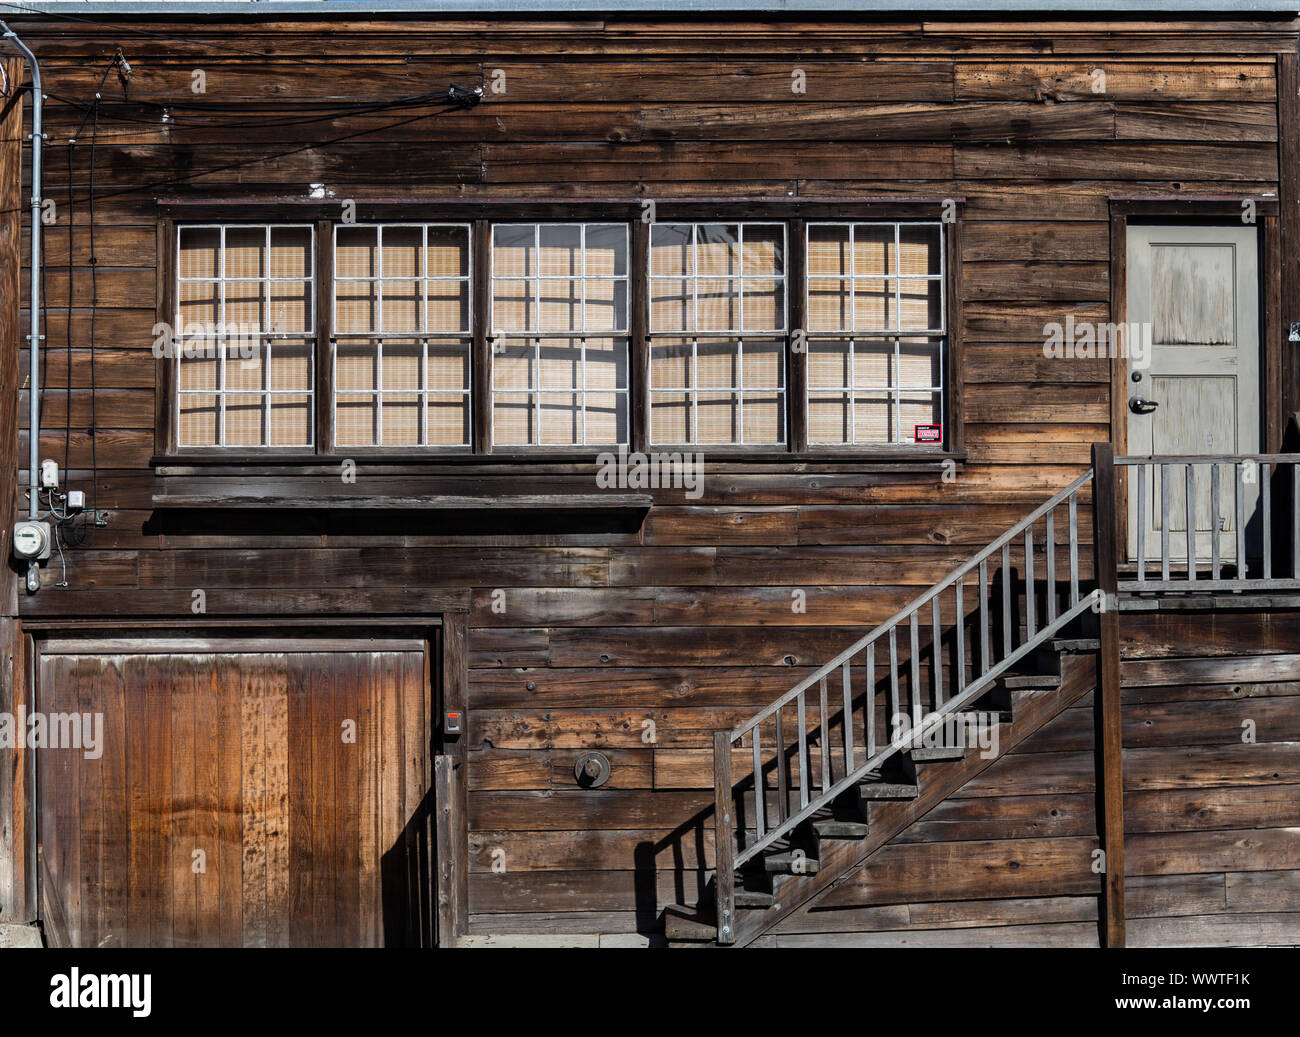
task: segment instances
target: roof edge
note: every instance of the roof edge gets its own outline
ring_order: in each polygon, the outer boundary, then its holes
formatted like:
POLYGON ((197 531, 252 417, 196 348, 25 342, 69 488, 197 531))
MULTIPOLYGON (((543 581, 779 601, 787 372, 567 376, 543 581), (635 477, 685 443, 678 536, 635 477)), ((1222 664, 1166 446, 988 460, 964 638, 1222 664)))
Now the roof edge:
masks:
POLYGON ((1294 16, 1300 13, 1300 0, 1072 0, 1062 3, 1049 0, 985 0, 977 4, 969 0, 435 0, 195 0, 24 0, 13 3, 0 3, 0 17, 13 18, 48 16, 74 18, 90 15, 122 17, 141 16, 228 16, 272 18, 297 15, 324 16, 409 16, 495 14, 538 15, 595 15, 648 14, 668 16, 742 12, 770 15, 918 14, 965 15, 975 19, 991 15, 1032 14, 1037 16, 1158 13, 1173 17, 1215 15, 1234 20, 1274 16, 1294 16))

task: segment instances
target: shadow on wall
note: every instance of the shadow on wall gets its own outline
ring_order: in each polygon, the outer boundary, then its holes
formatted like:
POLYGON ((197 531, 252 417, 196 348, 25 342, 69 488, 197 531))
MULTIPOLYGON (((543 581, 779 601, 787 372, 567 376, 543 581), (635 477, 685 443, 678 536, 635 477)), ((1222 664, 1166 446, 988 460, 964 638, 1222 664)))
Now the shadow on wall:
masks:
POLYGON ((437 883, 433 829, 435 790, 430 789, 394 844, 382 857, 381 866, 383 943, 385 947, 436 947, 436 895, 437 883))

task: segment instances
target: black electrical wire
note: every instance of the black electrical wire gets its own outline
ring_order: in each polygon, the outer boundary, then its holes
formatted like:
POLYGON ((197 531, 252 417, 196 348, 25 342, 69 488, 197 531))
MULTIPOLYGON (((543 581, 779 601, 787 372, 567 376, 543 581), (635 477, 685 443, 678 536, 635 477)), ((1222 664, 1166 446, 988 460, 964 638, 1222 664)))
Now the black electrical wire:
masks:
POLYGON ((90 429, 92 472, 92 499, 91 508, 94 523, 98 521, 98 490, 96 392, 96 321, 98 301, 97 288, 97 258, 95 244, 94 174, 95 170, 95 157, 98 129, 98 108, 93 111, 93 120, 90 153, 88 218, 92 293, 89 335, 90 355, 90 429))
MULTIPOLYGON (((321 113, 309 117, 274 121, 258 120, 251 125, 257 128, 272 128, 304 126, 391 110, 452 103, 468 108, 477 103, 479 94, 453 84, 446 89, 390 99, 371 99, 354 102, 334 102, 329 105, 316 105, 278 98, 267 114, 277 114, 288 108, 302 108, 321 113)), ((213 118, 178 118, 171 113, 180 105, 153 101, 107 102, 99 101, 101 117, 123 123, 157 127, 160 117, 179 126, 225 128, 250 126, 248 115, 253 102, 237 102, 209 112, 215 106, 201 105, 183 106, 199 115, 212 114, 213 118), (152 109, 154 113, 146 117, 127 113, 139 109, 152 109)), ((46 91, 45 98, 67 106, 88 111, 92 104, 46 91)), ((14 143, 22 138, 0 138, 2 142, 14 143)))
MULTIPOLYGON (((56 489, 38 489, 37 493, 38 507, 45 510, 42 519, 52 519, 56 537, 62 532, 62 542, 70 547, 81 547, 85 542, 88 535, 85 510, 69 514, 67 508, 67 493, 61 493, 56 489)), ((63 559, 64 569, 66 579, 66 559, 63 559)), ((67 586, 65 581, 57 586, 67 586)))
MULTIPOLYGON (((76 144, 92 112, 96 111, 104 85, 110 72, 118 65, 119 59, 116 53, 105 67, 101 75, 89 110, 67 145, 68 184, 67 223, 68 228, 67 253, 68 278, 66 320, 66 345, 67 367, 65 378, 65 445, 63 469, 66 474, 70 469, 70 456, 73 372, 74 368, 73 337, 74 283, 75 211, 73 188, 73 155, 76 144)), ((93 164, 94 142, 92 141, 91 227, 90 231, 92 274, 94 278, 93 179, 93 164)), ((91 358, 92 386, 94 363, 93 340, 95 306, 94 287, 92 279, 92 306, 91 326, 92 348, 91 358)), ((91 401, 92 411, 91 442, 94 451, 94 435, 93 418, 94 396, 92 387, 91 401)))
MULTIPOLYGON (((158 126, 159 118, 165 117, 179 125, 218 127, 278 128, 311 125, 390 110, 459 102, 460 97, 477 97, 474 93, 452 85, 447 89, 398 98, 321 106, 306 104, 285 105, 280 99, 268 114, 281 114, 286 107, 302 108, 320 113, 304 118, 248 121, 252 103, 200 105, 182 105, 151 101, 113 102, 101 103, 100 108, 104 117, 115 121, 141 125, 158 126), (224 116, 228 118, 186 119, 182 121, 172 114, 179 109, 203 115, 224 116), (119 112, 115 108, 130 109, 151 109, 157 113, 152 117, 141 117, 119 112)), ((89 108, 85 103, 46 91, 46 97, 75 108, 89 108)))
MULTIPOLYGON (((170 101, 166 102, 146 99, 127 100, 115 103, 127 107, 153 108, 162 111, 191 111, 200 113, 217 112, 240 116, 252 111, 264 111, 274 113, 286 107, 293 107, 316 112, 346 112, 353 109, 377 106, 398 106, 422 100, 437 100, 449 91, 427 91, 422 93, 385 98, 360 98, 351 100, 319 101, 307 96, 287 105, 285 97, 261 100, 247 98, 229 101, 213 99, 199 102, 170 101)), ((64 103, 76 103, 60 97, 64 103)), ((449 90, 459 89, 452 86, 449 90)))
POLYGON ((325 140, 316 142, 310 142, 281 151, 246 160, 233 162, 188 174, 156 181, 128 185, 119 190, 100 195, 100 201, 104 200, 186 183, 220 172, 231 171, 289 156, 314 149, 327 147, 361 137, 406 125, 458 110, 477 103, 479 95, 475 92, 453 87, 446 92, 448 103, 441 108, 325 140))
POLYGON ((439 111, 425 113, 319 142, 311 142, 256 158, 213 167, 185 175, 144 183, 128 185, 120 190, 100 195, 101 200, 182 184, 217 173, 231 171, 289 156, 310 150, 327 147, 360 137, 420 121, 438 114, 443 114, 455 108, 445 108, 439 111))
MULTIPOLYGON (((80 125, 68 146, 68 252, 69 272, 67 324, 67 355, 64 471, 69 467, 71 429, 73 272, 75 194, 73 190, 73 149, 89 118, 92 122, 91 152, 87 195, 92 285, 90 324, 90 356, 92 499, 91 517, 79 516, 84 520, 78 536, 77 516, 65 516, 58 525, 68 525, 70 547, 81 544, 98 513, 98 478, 96 430, 96 375, 97 259, 95 252, 95 156, 104 82, 121 57, 119 48, 103 72, 93 100, 87 105, 51 94, 45 95, 68 105, 86 109, 80 125)), ((257 125, 272 128, 310 124, 404 108, 446 106, 320 142, 312 142, 277 153, 198 172, 144 184, 131 185, 100 197, 109 198, 185 183, 218 172, 228 171, 347 141, 478 104, 482 94, 452 85, 448 89, 381 101, 296 103, 294 107, 317 113, 310 117, 276 122, 262 121, 257 125)), ((122 107, 153 107, 170 118, 172 110, 191 111, 207 117, 206 121, 192 120, 197 125, 219 126, 224 124, 210 116, 225 113, 238 117, 225 125, 246 125, 249 109, 283 110, 283 99, 262 104, 245 102, 210 102, 202 104, 143 102, 124 102, 122 107)), ((258 58, 309 67, 336 68, 332 63, 307 59, 279 59, 270 54, 135 29, 9 4, 17 9, 149 37, 203 45, 258 58)), ((45 253, 41 257, 42 285, 41 304, 44 326, 49 327, 45 253)), ((44 350, 40 404, 43 409, 48 378, 49 350, 44 350)), ((368 71, 383 78, 408 84, 410 79, 372 69, 368 71)), ((153 124, 157 121, 105 113, 107 118, 153 124)))
MULTIPOLYGON (((103 74, 87 113, 68 147, 69 178, 69 215, 70 237, 72 232, 72 152, 88 118, 92 120, 88 193, 89 260, 91 271, 92 291, 89 336, 90 356, 90 429, 92 472, 92 487, 90 517, 84 520, 79 544, 84 542, 89 529, 98 522, 98 491, 96 389, 96 324, 98 297, 97 290, 97 257, 95 249, 95 161, 102 88, 109 71, 118 64, 116 54, 103 74)), ((383 104, 377 110, 420 103, 427 104, 434 98, 456 99, 457 104, 476 103, 478 96, 454 87, 448 91, 405 98, 383 104)), ((69 326, 69 361, 67 427, 65 442, 65 472, 68 468, 71 419, 71 326, 73 261, 70 238, 69 251, 69 297, 68 304, 69 326)))
POLYGON ((64 472, 68 471, 71 433, 72 387, 72 373, 74 366, 72 319, 74 299, 73 295, 74 275, 75 215, 72 185, 74 144, 70 143, 66 150, 68 170, 67 237, 67 304, 65 324, 67 369, 65 374, 66 396, 64 472))
MULTIPOLYGON (((331 62, 300 58, 288 58, 268 53, 186 36, 179 36, 139 29, 128 25, 97 22, 91 19, 26 6, 6 1, 5 6, 17 10, 50 18, 56 18, 114 31, 129 33, 143 37, 190 44, 268 61, 300 65, 304 67, 337 69, 337 65, 331 62)), ((368 70, 372 75, 401 82, 410 82, 406 78, 372 68, 368 70)))

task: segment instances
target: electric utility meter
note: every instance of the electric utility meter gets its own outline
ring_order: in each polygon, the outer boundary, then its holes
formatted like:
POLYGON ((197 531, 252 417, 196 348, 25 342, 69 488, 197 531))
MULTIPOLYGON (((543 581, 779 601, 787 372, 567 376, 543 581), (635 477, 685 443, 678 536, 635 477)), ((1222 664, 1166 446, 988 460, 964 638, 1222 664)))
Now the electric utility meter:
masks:
POLYGON ((13 534, 13 553, 18 560, 38 560, 49 559, 51 552, 51 531, 49 523, 28 520, 15 523, 13 534))

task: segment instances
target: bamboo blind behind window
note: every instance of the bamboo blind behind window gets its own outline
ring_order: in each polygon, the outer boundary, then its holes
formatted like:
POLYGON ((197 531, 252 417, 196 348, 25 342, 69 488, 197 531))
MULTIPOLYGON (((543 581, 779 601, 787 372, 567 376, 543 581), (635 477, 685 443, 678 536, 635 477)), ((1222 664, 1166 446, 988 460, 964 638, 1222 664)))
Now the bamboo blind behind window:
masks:
MULTIPOLYGON (((490 227, 490 271, 471 270, 471 225, 405 222, 335 227, 330 345, 334 442, 339 446, 471 448, 472 277, 487 276, 490 311, 482 321, 491 344, 488 406, 493 446, 602 446, 629 443, 629 227, 622 223, 501 223, 490 227)), ((784 445, 788 442, 786 226, 783 222, 654 223, 649 231, 647 295, 649 439, 654 444, 784 445)), ((182 447, 312 447, 316 313, 313 226, 211 223, 177 228, 178 443, 182 447)), ((933 222, 808 222, 805 236, 808 443, 834 445, 914 443, 917 425, 939 425, 944 414, 946 329, 943 227, 933 222)))
POLYGON ((423 446, 443 448, 468 447, 471 441, 470 358, 472 340, 470 226, 463 224, 339 225, 335 233, 333 338, 335 441, 339 446, 423 446))
POLYGON ((809 443, 817 444, 914 444, 916 425, 940 425, 943 415, 945 323, 942 225, 935 223, 870 223, 810 223, 807 228, 808 416, 809 443))
POLYGON ((783 444, 786 440, 786 365, 785 224, 751 223, 713 224, 655 224, 650 232, 650 439, 656 444, 783 444))
POLYGON ((629 442, 628 397, 628 230, 625 224, 496 224, 492 229, 491 321, 492 361, 492 438, 495 446, 586 445, 617 445, 629 442))
POLYGON ((175 333, 178 397, 177 439, 180 447, 214 446, 303 448, 312 446, 313 407, 314 267, 313 229, 309 226, 240 225, 179 226, 177 233, 178 283, 175 333))

